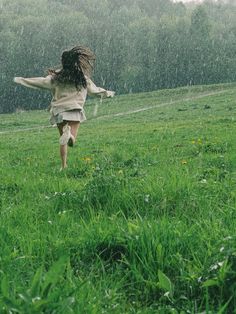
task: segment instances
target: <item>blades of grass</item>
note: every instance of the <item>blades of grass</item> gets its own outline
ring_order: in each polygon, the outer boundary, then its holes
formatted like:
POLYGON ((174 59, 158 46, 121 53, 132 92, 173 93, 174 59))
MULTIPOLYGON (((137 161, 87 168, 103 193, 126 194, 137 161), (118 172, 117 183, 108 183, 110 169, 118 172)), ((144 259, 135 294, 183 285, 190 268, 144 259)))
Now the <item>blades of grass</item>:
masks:
POLYGON ((2 295, 7 298, 9 297, 10 293, 9 282, 6 276, 4 275, 1 282, 1 287, 2 295))
POLYGON ((174 288, 172 283, 168 277, 160 270, 158 270, 158 274, 159 284, 160 288, 161 288, 167 292, 169 292, 169 296, 172 298, 173 296, 174 288))
POLYGON ((229 300, 223 305, 217 313, 217 314, 221 314, 225 313, 225 311, 227 308, 233 297, 232 295, 229 300))
POLYGON ((57 283, 63 274, 65 270, 68 258, 69 257, 63 256, 58 260, 58 261, 53 264, 45 276, 44 281, 42 288, 43 297, 44 296, 46 296, 51 287, 57 283))
POLYGON ((39 295, 40 289, 42 278, 42 267, 39 267, 34 276, 31 283, 30 288, 30 292, 32 297, 34 297, 38 295, 39 295))
POLYGON ((218 286, 219 284, 218 280, 214 279, 210 279, 206 280, 203 284, 202 287, 207 287, 218 286))

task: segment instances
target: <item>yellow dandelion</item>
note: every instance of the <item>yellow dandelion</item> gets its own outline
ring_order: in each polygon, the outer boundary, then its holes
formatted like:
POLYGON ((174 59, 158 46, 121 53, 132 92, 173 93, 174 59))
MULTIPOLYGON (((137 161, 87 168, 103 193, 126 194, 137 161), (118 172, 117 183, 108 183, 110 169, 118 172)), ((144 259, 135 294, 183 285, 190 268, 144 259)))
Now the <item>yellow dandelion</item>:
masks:
POLYGON ((192 140, 191 143, 194 144, 196 143, 195 140, 192 140))
POLYGON ((92 160, 92 158, 88 157, 84 157, 83 159, 86 163, 90 163, 92 160))
POLYGON ((157 150, 158 148, 158 146, 154 145, 156 146, 152 146, 151 150, 157 150))
POLYGON ((182 160, 181 162, 183 165, 188 163, 187 162, 186 160, 182 160))

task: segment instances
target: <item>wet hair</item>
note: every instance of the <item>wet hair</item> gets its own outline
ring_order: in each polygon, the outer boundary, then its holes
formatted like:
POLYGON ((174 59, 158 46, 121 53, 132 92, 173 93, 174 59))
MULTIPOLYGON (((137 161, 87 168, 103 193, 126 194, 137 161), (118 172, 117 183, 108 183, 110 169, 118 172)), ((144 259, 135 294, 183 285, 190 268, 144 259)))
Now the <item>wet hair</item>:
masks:
POLYGON ((90 77, 93 69, 93 63, 95 59, 95 55, 93 53, 89 48, 81 46, 77 46, 69 50, 64 51, 61 57, 62 69, 56 70, 48 69, 48 73, 52 75, 54 83, 55 82, 72 84, 76 84, 75 85, 77 89, 81 89, 82 87, 87 88, 87 82, 85 76, 90 77))

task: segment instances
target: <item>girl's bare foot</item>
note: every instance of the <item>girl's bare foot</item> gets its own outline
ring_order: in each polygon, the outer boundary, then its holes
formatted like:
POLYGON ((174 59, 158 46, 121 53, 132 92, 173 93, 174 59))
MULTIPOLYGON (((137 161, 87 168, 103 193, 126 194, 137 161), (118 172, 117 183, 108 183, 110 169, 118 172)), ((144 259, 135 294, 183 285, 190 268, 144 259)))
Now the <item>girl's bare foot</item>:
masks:
POLYGON ((60 169, 60 172, 65 171, 63 170, 67 169, 67 164, 66 166, 62 166, 60 169))

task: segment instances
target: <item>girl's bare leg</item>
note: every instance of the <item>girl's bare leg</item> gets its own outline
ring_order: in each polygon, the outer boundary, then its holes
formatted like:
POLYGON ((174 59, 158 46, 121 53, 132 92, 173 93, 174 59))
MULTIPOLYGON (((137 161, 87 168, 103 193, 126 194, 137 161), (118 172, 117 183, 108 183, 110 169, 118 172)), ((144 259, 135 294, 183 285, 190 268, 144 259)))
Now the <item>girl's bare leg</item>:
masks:
MULTIPOLYGON (((63 133, 63 129, 64 125, 68 124, 71 128, 71 133, 74 137, 74 141, 75 141, 78 133, 78 129, 80 124, 80 122, 74 121, 63 121, 63 122, 57 125, 60 135, 60 137, 63 133)), ((63 169, 67 167, 67 145, 60 145, 60 154, 61 158, 62 168, 63 169)))
POLYGON ((60 145, 60 154, 61 158, 62 168, 63 169, 67 168, 67 145, 60 145))
MULTIPOLYGON (((67 145, 60 145, 60 153, 62 168, 63 169, 67 167, 67 145)), ((63 127, 65 126, 66 122, 63 121, 62 123, 58 124, 57 125, 59 131, 60 137, 63 133, 63 127)))

